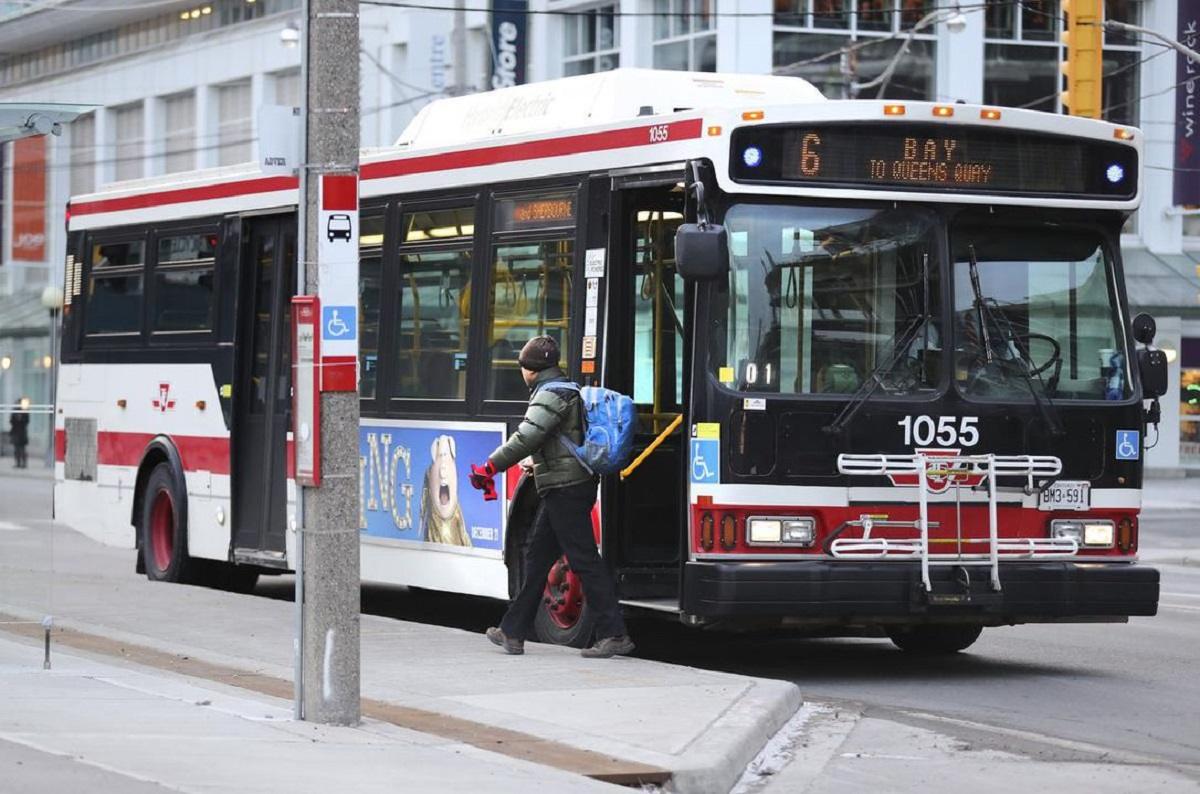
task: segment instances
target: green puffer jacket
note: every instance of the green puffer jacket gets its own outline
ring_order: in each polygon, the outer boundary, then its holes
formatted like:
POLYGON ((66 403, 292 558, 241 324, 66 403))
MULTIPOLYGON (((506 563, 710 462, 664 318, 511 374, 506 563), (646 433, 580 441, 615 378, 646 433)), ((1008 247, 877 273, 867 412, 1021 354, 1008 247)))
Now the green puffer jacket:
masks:
POLYGON ((578 395, 566 391, 540 387, 551 381, 569 381, 562 370, 555 366, 538 373, 527 410, 518 429, 488 457, 497 470, 504 471, 528 456, 532 456, 535 485, 539 495, 553 489, 589 482, 594 479, 557 437, 560 433, 577 446, 582 443, 582 426, 580 401, 578 395))

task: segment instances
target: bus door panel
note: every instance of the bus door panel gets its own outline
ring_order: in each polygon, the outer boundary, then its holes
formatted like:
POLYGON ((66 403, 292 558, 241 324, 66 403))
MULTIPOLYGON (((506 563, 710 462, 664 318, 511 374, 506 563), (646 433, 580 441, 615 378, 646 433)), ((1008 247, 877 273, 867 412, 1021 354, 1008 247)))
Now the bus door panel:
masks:
MULTIPOLYGON (((683 221, 682 195, 672 191, 673 184, 614 191, 612 257, 608 326, 610 348, 605 369, 608 386, 634 397, 640 420, 634 449, 635 457, 668 428, 686 404, 684 392, 686 305, 684 283, 674 269, 674 239, 676 227, 683 221)), ((677 594, 684 493, 682 471, 683 422, 623 480, 617 483, 615 498, 616 530, 606 548, 621 572, 621 593, 624 598, 672 597, 677 594)))
POLYGON ((237 376, 235 387, 233 517, 235 557, 264 564, 285 564, 287 433, 291 425, 291 379, 290 300, 295 291, 296 232, 294 217, 246 219, 243 233, 241 293, 238 303, 239 321, 237 376))

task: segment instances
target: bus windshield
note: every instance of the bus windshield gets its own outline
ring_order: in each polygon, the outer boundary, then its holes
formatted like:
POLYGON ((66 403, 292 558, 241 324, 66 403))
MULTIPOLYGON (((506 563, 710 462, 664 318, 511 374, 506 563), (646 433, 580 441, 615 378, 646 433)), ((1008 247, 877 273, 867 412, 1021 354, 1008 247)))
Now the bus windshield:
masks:
POLYGON ((941 369, 939 218, 931 211, 917 207, 856 208, 744 203, 733 206, 726 215, 731 264, 728 287, 715 300, 711 371, 725 385, 745 392, 854 395, 872 375, 880 377, 880 388, 893 395, 926 392, 937 387, 941 369))
POLYGON ((1110 258, 1100 234, 1093 230, 1047 226, 1029 227, 964 222, 951 230, 954 265, 955 380, 964 395, 986 399, 1029 400, 1036 394, 1055 400, 1126 400, 1131 394, 1110 258))

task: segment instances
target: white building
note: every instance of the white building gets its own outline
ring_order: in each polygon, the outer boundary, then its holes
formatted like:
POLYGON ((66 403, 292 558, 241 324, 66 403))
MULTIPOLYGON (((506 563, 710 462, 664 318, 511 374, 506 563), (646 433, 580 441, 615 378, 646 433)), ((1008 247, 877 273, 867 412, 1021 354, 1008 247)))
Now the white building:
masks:
MULTIPOLYGON (((0 219, 0 405, 46 386, 47 338, 37 330, 42 286, 60 276, 65 244, 63 213, 67 197, 106 183, 256 159, 258 106, 300 104, 299 49, 300 0, 195 0, 136 4, 123 0, 64 0, 44 4, 0 3, 0 101, 93 103, 98 107, 59 138, 41 139, 4 151, 3 208, 0 219)), ((625 66, 800 75, 834 98, 852 95, 976 102, 1059 111, 1059 0, 990 0, 963 4, 939 0, 617 0, 581 3, 568 0, 530 0, 525 20, 525 77, 531 81, 625 66)), ((1177 57, 1158 46, 1111 34, 1105 44, 1105 117, 1144 128, 1146 165, 1143 209, 1130 222, 1123 243, 1131 301, 1158 316, 1161 346, 1171 351, 1173 384, 1200 385, 1200 218, 1172 203, 1175 178, 1200 178, 1200 174, 1173 172, 1177 89, 1177 57)), ((494 66, 512 66, 512 53, 494 48, 487 0, 466 1, 463 64, 454 64, 454 11, 397 7, 361 5, 362 145, 389 145, 420 106, 440 95, 490 89, 494 66)), ((1163 438, 1148 460, 1158 470, 1200 469, 1200 409, 1172 391, 1164 401, 1163 438)), ((1107 14, 1176 37, 1180 9, 1196 5, 1192 0, 1107 0, 1107 14)))

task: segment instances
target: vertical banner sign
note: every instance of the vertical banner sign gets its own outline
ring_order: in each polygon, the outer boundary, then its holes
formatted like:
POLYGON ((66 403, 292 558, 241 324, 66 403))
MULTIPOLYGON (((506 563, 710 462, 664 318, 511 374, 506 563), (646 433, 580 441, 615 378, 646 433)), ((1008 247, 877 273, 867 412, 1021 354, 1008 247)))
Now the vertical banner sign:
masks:
POLYGON ((320 357, 320 337, 318 330, 320 315, 320 303, 318 297, 305 295, 292 297, 293 344, 292 357, 294 364, 293 412, 294 422, 293 434, 294 468, 296 483, 308 487, 320 487, 320 403, 317 379, 317 368, 320 357))
POLYGON ((20 261, 41 262, 46 261, 46 195, 47 180, 46 161, 46 136, 34 136, 14 141, 13 170, 11 259, 20 261))
POLYGON ((359 248, 358 177, 354 174, 325 174, 320 177, 318 224, 318 250, 319 294, 321 311, 320 330, 320 391, 357 391, 358 335, 358 262, 359 248))
POLYGON ((526 83, 527 31, 528 0, 492 0, 491 30, 493 61, 492 88, 497 89, 526 83))
MULTIPOLYGON (((1181 54, 1177 54, 1176 123, 1176 148, 1174 162, 1174 205, 1200 205, 1200 153, 1196 150, 1200 142, 1197 137, 1197 125, 1200 121, 1200 87, 1196 82, 1200 74, 1200 65, 1181 54)), ((1200 44, 1200 0, 1178 0, 1178 41, 1194 51, 1200 44)))

